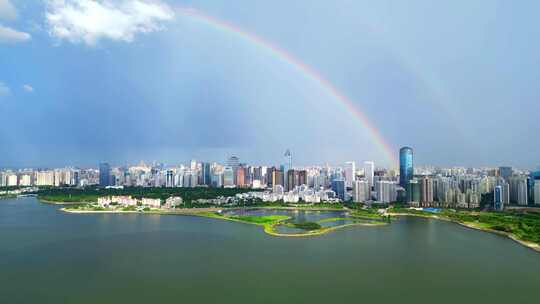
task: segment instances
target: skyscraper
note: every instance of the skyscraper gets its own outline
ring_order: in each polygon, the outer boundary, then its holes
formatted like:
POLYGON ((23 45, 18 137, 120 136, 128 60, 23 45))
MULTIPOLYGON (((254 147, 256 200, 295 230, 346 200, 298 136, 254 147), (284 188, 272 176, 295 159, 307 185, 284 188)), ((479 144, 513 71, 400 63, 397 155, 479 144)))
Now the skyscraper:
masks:
POLYGON ((235 156, 230 156, 227 160, 226 165, 230 167, 234 170, 239 166, 239 158, 235 156))
POLYGON ((420 184, 417 179, 412 179, 407 183, 406 192, 407 198, 407 202, 412 203, 419 203, 421 198, 421 193, 420 184))
POLYGON ((352 187, 352 191, 353 201, 356 202, 364 202, 370 200, 371 192, 369 188, 369 184, 367 180, 356 180, 355 182, 354 180, 352 187))
POLYGON ((110 186, 112 181, 111 178, 111 169, 109 164, 107 163, 100 163, 99 168, 99 185, 103 187, 110 186))
POLYGON ((520 205, 528 205, 528 189, 527 177, 521 176, 511 176, 508 181, 510 188, 510 202, 520 205))
POLYGON ((374 162, 370 161, 365 161, 364 164, 364 175, 367 181, 371 192, 371 187, 375 186, 374 185, 374 162))
POLYGON ((408 182, 413 179, 414 174, 413 159, 413 152, 412 148, 408 147, 402 147, 399 154, 400 156, 400 185, 405 188, 406 188, 408 182))
POLYGON ((504 207, 509 204, 510 198, 509 184, 503 181, 502 180, 494 189, 494 209, 500 211, 504 210, 504 207))
POLYGON ((224 168, 223 177, 223 186, 226 187, 234 187, 234 179, 235 181, 234 172, 232 168, 233 167, 228 166, 224 168))
POLYGON ((531 172, 529 178, 528 177, 529 196, 529 200, 530 202, 534 202, 534 204, 540 204, 540 192, 536 193, 536 189, 540 189, 540 169, 539 171, 535 171, 531 172))
POLYGON ((513 171, 512 167, 502 166, 503 167, 499 167, 499 176, 505 179, 505 180, 509 180, 508 179, 511 175, 512 177, 513 171))
POLYGON ((355 179, 356 173, 356 166, 354 161, 350 161, 345 163, 345 176, 346 186, 348 187, 352 187, 352 185, 355 179))
POLYGON ((433 181, 430 177, 425 177, 421 179, 421 204, 426 207, 431 205, 434 201, 433 196, 433 181))
POLYGON ((345 181, 343 180, 336 180, 332 181, 332 189, 336 194, 339 199, 344 200, 345 200, 345 192, 346 194, 345 187, 345 181))
POLYGON ((298 171, 297 171, 293 169, 289 169, 286 173, 285 185, 286 191, 292 191, 297 185, 298 175, 298 171))
POLYGON ((494 209, 498 211, 500 211, 504 210, 503 195, 503 190, 502 186, 499 185, 494 188, 494 209))
POLYGON ((203 164, 202 162, 201 170, 202 184, 205 185, 211 185, 211 168, 210 163, 206 162, 204 162, 203 164))
POLYGON ((174 187, 174 174, 173 170, 167 170, 166 173, 166 181, 165 183, 166 187, 174 187))
POLYGON ((540 182, 538 182, 534 184, 534 193, 533 198, 534 196, 534 204, 539 205, 540 205, 540 182))
POLYGON ((236 171, 236 186, 241 187, 245 187, 246 185, 246 168, 242 166, 239 166, 236 171))
POLYGON ((376 182, 375 186, 375 190, 377 194, 377 201, 383 203, 388 203, 395 202, 397 198, 396 186, 396 182, 383 180, 381 180, 376 182))

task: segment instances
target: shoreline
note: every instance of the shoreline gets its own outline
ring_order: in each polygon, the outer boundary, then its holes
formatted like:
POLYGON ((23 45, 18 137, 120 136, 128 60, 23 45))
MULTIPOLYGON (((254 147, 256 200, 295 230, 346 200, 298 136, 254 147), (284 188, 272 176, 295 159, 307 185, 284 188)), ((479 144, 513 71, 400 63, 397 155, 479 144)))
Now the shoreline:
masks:
POLYGON ((68 205, 66 206, 73 205, 90 204, 94 202, 62 202, 45 200, 38 197, 37 196, 37 200, 42 203, 46 204, 55 205, 68 205))
MULTIPOLYGON (((140 211, 106 210, 72 210, 61 207, 60 211, 78 214, 143 214, 166 215, 195 216, 228 221, 259 226, 263 227, 263 230, 266 234, 277 237, 309 237, 322 235, 342 228, 354 226, 364 226, 371 227, 387 225, 387 223, 383 222, 365 223, 367 222, 350 223, 331 227, 327 227, 312 231, 308 231, 305 233, 301 233, 287 234, 276 232, 274 227, 284 221, 290 219, 290 217, 272 224, 259 224, 219 215, 209 215, 208 212, 216 212, 224 210, 220 208, 209 208, 187 209, 180 211, 165 211, 161 210, 140 212, 140 211)), ((270 207, 263 208, 264 209, 283 210, 328 211, 346 210, 344 209, 338 209, 332 210, 316 208, 308 210, 289 207, 278 208, 270 207)), ((227 210, 244 209, 262 209, 259 207, 250 207, 246 208, 231 208, 227 210)))
MULTIPOLYGON (((174 215, 195 216, 225 220, 248 224, 251 224, 264 227, 264 232, 270 235, 280 237, 302 237, 315 236, 325 234, 341 228, 352 226, 376 226, 385 225, 386 223, 379 224, 363 223, 352 223, 331 227, 324 228, 315 231, 298 234, 285 234, 276 232, 272 229, 268 229, 267 225, 248 222, 219 215, 211 216, 203 213, 231 210, 255 210, 259 209, 274 210, 305 211, 342 211, 347 212, 352 210, 345 208, 340 209, 336 208, 312 208, 276 206, 262 206, 260 207, 245 207, 223 208, 210 207, 210 208, 189 208, 184 209, 180 208, 172 210, 129 211, 117 210, 83 210, 60 208, 63 212, 83 214, 143 214, 166 215, 174 215)), ((436 215, 428 215, 404 213, 386 213, 390 216, 410 216, 440 220, 457 224, 467 228, 507 237, 523 246, 540 253, 540 244, 522 240, 510 233, 476 226, 474 223, 466 223, 457 221, 444 217, 436 215)), ((39 200, 42 202, 55 205, 65 205, 86 204, 84 203, 76 203, 54 202, 39 200)))
POLYGON ((419 217, 438 220, 445 221, 460 225, 467 228, 489 233, 495 234, 506 237, 514 241, 527 248, 535 251, 540 253, 540 244, 522 240, 518 238, 514 235, 510 233, 476 226, 474 223, 461 222, 453 220, 448 218, 435 215, 432 216, 416 214, 400 213, 387 213, 388 215, 393 216, 408 216, 419 217))

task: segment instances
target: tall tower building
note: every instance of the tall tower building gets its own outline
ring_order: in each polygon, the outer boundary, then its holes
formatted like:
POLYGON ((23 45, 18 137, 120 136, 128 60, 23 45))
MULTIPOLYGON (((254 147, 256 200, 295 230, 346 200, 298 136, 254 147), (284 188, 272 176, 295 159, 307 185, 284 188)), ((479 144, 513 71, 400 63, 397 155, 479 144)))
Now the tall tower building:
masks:
POLYGON ((494 209, 498 211, 500 211, 504 210, 503 195, 503 190, 502 186, 499 185, 494 188, 494 209))
POLYGON ((99 168, 99 185, 103 187, 110 186, 112 181, 111 176, 111 169, 109 164, 107 163, 100 163, 99 168))
POLYGON ((211 185, 211 167, 210 163, 206 162, 204 162, 203 164, 202 162, 201 170, 202 184, 205 185, 211 185))
POLYGON ((287 161, 288 168, 286 169, 292 169, 292 154, 289 149, 287 149, 284 155, 287 161))
POLYGON ((345 163, 345 176, 346 186, 348 187, 352 187, 352 185, 355 179, 356 171, 356 166, 354 161, 350 161, 345 163))
POLYGON ((228 166, 224 168, 223 175, 223 186, 226 187, 234 187, 235 185, 234 180, 235 182, 235 173, 232 167, 228 166))
POLYGON ((368 185, 370 188, 374 186, 374 162, 372 161, 365 161, 364 164, 364 175, 368 183, 368 185))
POLYGON ((369 184, 367 180, 357 180, 353 182, 352 191, 353 202, 364 202, 370 200, 371 196, 371 191, 369 188, 369 184))
POLYGON ((230 156, 227 160, 226 165, 234 169, 235 170, 239 165, 239 158, 235 156, 230 156))
POLYGON ((499 167, 499 176, 505 179, 505 180, 509 180, 508 179, 511 175, 512 177, 513 171, 512 167, 502 166, 503 167, 499 167))
POLYGON ((332 181, 332 189, 336 194, 338 198, 344 201, 345 199, 345 192, 346 194, 345 185, 345 181, 343 180, 336 180, 332 181))
POLYGON ((536 205, 540 205, 540 181, 534 184, 534 195, 533 193, 534 200, 534 204, 536 205))
POLYGON ((173 170, 167 170, 166 173, 166 181, 165 183, 166 187, 174 187, 174 174, 173 170))
POLYGON ((413 158, 413 149, 409 147, 402 147, 399 152, 400 164, 400 185, 405 188, 407 187, 407 183, 412 180, 414 175, 413 158))
POLYGON ((236 171, 236 186, 241 187, 245 187, 246 185, 246 168, 242 166, 239 166, 236 171))
POLYGON ((424 177, 421 181, 421 202, 422 206, 431 206, 434 200, 433 197, 433 181, 432 179, 428 177, 424 177))

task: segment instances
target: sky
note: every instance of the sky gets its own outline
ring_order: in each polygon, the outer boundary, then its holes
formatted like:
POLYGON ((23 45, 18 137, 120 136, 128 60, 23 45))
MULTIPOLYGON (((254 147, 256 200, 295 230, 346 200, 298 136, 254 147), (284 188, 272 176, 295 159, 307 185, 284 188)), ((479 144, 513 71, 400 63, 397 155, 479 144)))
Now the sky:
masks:
POLYGON ((248 163, 277 165, 285 161, 283 154, 288 148, 292 151, 294 164, 302 165, 374 160, 377 166, 393 167, 400 147, 409 146, 415 150, 415 164, 443 166, 490 166, 509 165, 521 168, 533 168, 540 164, 539 116, 540 108, 540 28, 536 14, 540 8, 539 1, 446 1, 278 0, 268 1, 238 0, 161 1, 155 0, 0 0, 0 167, 93 166, 102 161, 118 164, 155 160, 173 164, 193 159, 222 162, 231 154, 248 163))

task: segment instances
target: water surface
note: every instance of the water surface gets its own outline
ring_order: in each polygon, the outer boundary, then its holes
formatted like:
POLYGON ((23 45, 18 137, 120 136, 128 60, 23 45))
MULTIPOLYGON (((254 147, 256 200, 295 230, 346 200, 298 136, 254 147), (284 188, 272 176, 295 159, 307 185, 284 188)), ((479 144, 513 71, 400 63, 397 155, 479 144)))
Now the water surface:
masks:
POLYGON ((198 217, 162 215, 118 214, 69 214, 59 211, 57 206, 40 204, 33 198, 0 200, 0 303, 326 303, 538 303, 538 289, 540 285, 540 254, 503 237, 470 229, 451 223, 429 219, 405 218, 384 226, 370 227, 347 227, 325 235, 307 238, 288 238, 267 236, 259 226, 198 217))

